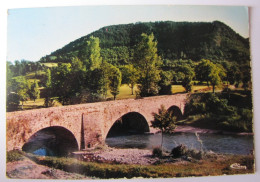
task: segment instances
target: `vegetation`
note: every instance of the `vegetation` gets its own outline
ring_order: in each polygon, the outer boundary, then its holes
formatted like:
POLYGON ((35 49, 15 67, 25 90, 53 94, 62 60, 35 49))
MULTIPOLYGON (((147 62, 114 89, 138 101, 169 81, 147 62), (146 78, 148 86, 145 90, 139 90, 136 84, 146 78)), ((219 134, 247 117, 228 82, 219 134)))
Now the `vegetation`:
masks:
POLYGON ((25 159, 25 153, 21 151, 17 150, 13 150, 8 152, 7 151, 6 162, 13 162, 23 160, 25 159))
MULTIPOLYGON (((199 123, 206 126, 228 130, 247 131, 252 131, 252 104, 245 107, 234 104, 234 99, 239 99, 243 97, 237 96, 235 92, 228 89, 234 87, 245 90, 245 100, 251 101, 251 81, 248 39, 244 39, 223 23, 217 21, 210 23, 193 23, 173 22, 140 23, 105 27, 73 42, 45 57, 36 63, 24 60, 13 63, 7 62, 7 111, 19 110, 19 104, 23 110, 24 103, 27 107, 30 99, 35 101, 34 107, 44 98, 44 107, 54 106, 61 102, 62 105, 101 101, 111 99, 134 98, 134 92, 141 97, 170 94, 181 92, 208 92, 211 88, 213 93, 220 88, 226 92, 222 94, 193 94, 186 108, 186 116, 197 120, 193 124, 199 123), (130 91, 122 84, 126 84, 130 87, 130 91)), ((153 125, 163 130, 165 128, 153 125)))
POLYGON ((158 57, 157 52, 157 43, 154 39, 154 35, 152 34, 150 35, 142 34, 142 38, 140 42, 138 44, 135 53, 135 63, 134 63, 137 68, 137 70, 139 73, 139 93, 138 93, 141 97, 148 96, 153 96, 158 94, 158 82, 160 79, 160 72, 159 68, 160 62, 160 57, 158 57))
POLYGON ((252 103, 251 92, 245 91, 234 91, 230 93, 224 93, 226 92, 216 94, 208 93, 194 94, 190 97, 189 101, 185 107, 185 115, 189 117, 187 123, 197 126, 215 129, 218 129, 232 131, 239 131, 252 132, 252 103), (190 117, 191 121, 188 121, 190 117))
POLYGON ((134 59, 134 54, 133 54, 135 47, 140 41, 142 32, 148 35, 152 33, 154 34, 154 38, 158 43, 158 55, 163 59, 174 60, 178 60, 182 59, 198 61, 202 59, 217 60, 226 60, 240 64, 244 63, 248 60, 250 60, 249 53, 249 40, 242 37, 231 29, 230 27, 221 22, 217 21, 207 23, 205 22, 195 22, 197 23, 185 22, 159 21, 157 22, 138 23, 121 25, 115 25, 104 27, 88 35, 82 37, 66 45, 62 48, 55 51, 51 54, 41 58, 40 62, 70 62, 71 57, 79 57, 87 45, 86 41, 90 39, 91 36, 99 38, 101 51, 100 54, 103 59, 114 65, 122 65, 131 63, 134 59))
POLYGON ((36 163, 54 168, 63 170, 69 172, 73 172, 83 174, 89 176, 93 176, 106 179, 109 178, 131 178, 135 177, 154 178, 186 177, 193 176, 201 176, 231 174, 246 174, 254 172, 254 160, 253 156, 224 155, 208 155, 203 159, 196 160, 192 161, 186 161, 182 163, 172 163, 142 166, 141 165, 121 164, 109 164, 103 163, 85 162, 72 158, 41 157, 30 154, 25 155, 36 162, 36 163), (246 170, 235 170, 230 168, 230 164, 237 163, 248 166, 246 170))
POLYGON ((162 149, 158 147, 155 147, 152 152, 152 156, 155 157, 160 157, 158 158, 162 157, 162 149))
POLYGON ((158 111, 158 115, 157 113, 153 113, 154 120, 152 121, 151 122, 153 128, 159 128, 162 134, 161 148, 162 148, 163 142, 163 134, 166 133, 173 133, 175 128, 176 128, 176 123, 177 119, 173 114, 172 112, 168 112, 162 104, 161 107, 158 111))

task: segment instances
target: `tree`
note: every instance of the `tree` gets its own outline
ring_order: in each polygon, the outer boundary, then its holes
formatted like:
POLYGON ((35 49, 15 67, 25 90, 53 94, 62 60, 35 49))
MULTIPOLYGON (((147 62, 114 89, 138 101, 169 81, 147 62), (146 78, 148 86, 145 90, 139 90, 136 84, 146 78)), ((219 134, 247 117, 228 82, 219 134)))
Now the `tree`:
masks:
POLYGON ((207 81, 208 87, 210 82, 213 88, 213 94, 215 91, 215 86, 219 85, 222 81, 222 79, 226 76, 226 72, 224 68, 219 64, 215 64, 209 60, 202 60, 198 65, 196 68, 196 75, 198 80, 203 81, 207 81))
POLYGON ((163 134, 166 133, 173 133, 176 127, 177 118, 173 115, 173 112, 169 112, 165 109, 164 105, 161 105, 161 107, 158 111, 158 115, 157 113, 152 113, 154 118, 154 120, 150 122, 153 124, 151 125, 153 128, 157 128, 161 130, 162 136, 161 147, 162 149, 163 141, 163 134))
POLYGON ((139 82, 140 84, 139 88, 140 96, 150 96, 158 94, 159 89, 158 84, 159 79, 160 81, 160 74, 159 65, 161 64, 161 60, 157 53, 157 43, 154 39, 154 35, 152 34, 148 35, 143 33, 141 41, 138 44, 135 51, 135 65, 140 73, 139 78, 139 82))
POLYGON ((59 63, 57 67, 53 68, 51 76, 52 95, 58 97, 59 101, 61 101, 63 105, 68 103, 72 95, 71 82, 71 78, 70 80, 71 74, 71 64, 69 63, 59 63))
POLYGON ((46 70, 44 82, 45 86, 44 98, 45 104, 44 102, 45 107, 49 107, 51 95, 52 93, 51 94, 52 89, 51 80, 51 72, 49 68, 46 70))
POLYGON ((35 100, 39 98, 40 96, 40 92, 39 88, 38 83, 39 82, 35 81, 34 82, 31 86, 30 93, 31 97, 34 101, 35 103, 35 100))
POLYGON ((165 94, 169 95, 172 94, 171 85, 172 85, 171 81, 172 83, 172 76, 173 76, 171 72, 169 71, 161 71, 160 74, 160 78, 161 78, 158 84, 160 88, 159 90, 159 94, 161 95, 165 95, 165 94))
POLYGON ((86 67, 87 69, 92 71, 93 70, 100 67, 100 65, 102 62, 102 57, 100 55, 99 38, 98 38, 91 36, 89 40, 88 42, 87 40, 87 45, 86 52, 87 56, 85 60, 86 67))
POLYGON ((128 85, 131 89, 131 93, 132 95, 134 94, 133 90, 134 92, 134 87, 137 83, 138 79, 138 73, 135 67, 131 64, 127 65, 126 65, 121 68, 122 70, 122 83, 128 84, 128 85))
POLYGON ((219 85, 222 81, 222 80, 225 76, 226 75, 225 72, 224 68, 220 65, 214 64, 212 62, 211 67, 211 68, 209 76, 209 80, 213 88, 213 94, 215 91, 215 86, 219 85))
POLYGON ((182 81, 182 86, 185 88, 186 92, 190 92, 192 89, 192 81, 195 75, 194 69, 188 65, 185 65, 181 67, 181 71, 183 72, 184 76, 184 77, 182 81))
POLYGON ((199 80, 201 82, 206 81, 209 88, 209 76, 211 71, 212 65, 212 64, 210 60, 202 59, 197 66, 195 72, 196 72, 196 76, 197 80, 199 80))
POLYGON ((22 110, 23 108, 24 101, 28 100, 29 96, 30 85, 29 83, 24 76, 20 76, 13 79, 13 83, 11 84, 13 84, 12 88, 13 86, 13 91, 19 95, 19 99, 22 103, 22 110))
POLYGON ((111 66, 109 70, 109 86, 111 94, 114 96, 114 100, 115 100, 117 95, 119 94, 119 90, 121 83, 122 78, 120 70, 116 67, 111 65, 111 66))

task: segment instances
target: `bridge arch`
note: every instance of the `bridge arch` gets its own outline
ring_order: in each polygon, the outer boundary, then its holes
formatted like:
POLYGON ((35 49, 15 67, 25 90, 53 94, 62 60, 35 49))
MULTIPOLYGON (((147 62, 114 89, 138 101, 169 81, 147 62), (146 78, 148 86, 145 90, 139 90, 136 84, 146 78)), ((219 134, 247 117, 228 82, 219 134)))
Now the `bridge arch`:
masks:
POLYGON ((60 126, 51 126, 42 129, 34 133, 24 145, 23 144, 22 150, 27 152, 31 152, 32 153, 38 150, 44 150, 46 155, 61 156, 65 156, 69 154, 70 152, 77 151, 79 147, 78 143, 73 133, 69 130, 64 127, 60 126))
POLYGON ((177 118, 177 120, 181 120, 183 117, 182 111, 181 110, 178 106, 174 105, 173 105, 167 109, 168 112, 172 112, 174 116, 178 117, 177 118))
POLYGON ((112 125, 109 129, 105 135, 106 137, 104 138, 115 136, 126 135, 135 134, 139 134, 147 132, 150 132, 150 129, 148 123, 146 119, 143 115, 138 112, 128 112, 112 123, 112 125))

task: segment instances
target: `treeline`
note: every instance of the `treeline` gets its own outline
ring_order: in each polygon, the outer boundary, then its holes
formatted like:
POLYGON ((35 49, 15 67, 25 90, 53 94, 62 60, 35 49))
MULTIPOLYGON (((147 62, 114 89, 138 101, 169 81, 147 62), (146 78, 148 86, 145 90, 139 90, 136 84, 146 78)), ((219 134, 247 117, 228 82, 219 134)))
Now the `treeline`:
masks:
POLYGON ((106 61, 114 65, 120 65, 132 63, 134 56, 135 47, 141 39, 141 34, 144 33, 148 35, 153 33, 155 39, 158 43, 158 54, 162 59, 175 60, 188 60, 199 61, 202 59, 207 59, 215 61, 224 60, 241 64, 250 59, 249 46, 249 40, 242 37, 222 22, 216 21, 211 23, 201 22, 183 22, 160 21, 156 22, 140 23, 120 25, 115 25, 104 27, 88 35, 74 41, 68 44, 62 48, 42 58, 39 62, 70 62, 72 57, 76 57, 81 58, 87 45, 86 41, 92 36, 100 38, 101 55, 106 61))
MULTIPOLYGON (((245 89, 249 89, 251 84, 250 66, 246 60, 244 64, 239 64, 226 61, 211 61, 207 59, 203 59, 199 62, 195 62, 191 60, 176 60, 162 59, 158 54, 158 44, 153 33, 149 35, 143 33, 138 43, 134 46, 134 50, 131 53, 133 58, 131 62, 125 61, 125 63, 119 65, 105 59, 101 55, 100 40, 96 37, 90 37, 86 42, 85 48, 81 53, 80 57, 72 57, 68 63, 59 62, 57 66, 50 68, 43 66, 37 68, 42 70, 42 75, 39 80, 28 81, 23 74, 14 74, 14 70, 19 68, 19 64, 12 65, 8 61, 7 68, 7 107, 11 110, 17 109, 20 101, 23 102, 29 99, 35 99, 39 98, 39 91, 38 82, 42 86, 41 91, 41 97, 45 98, 45 107, 53 106, 53 101, 57 100, 64 105, 101 101, 106 100, 108 91, 112 94, 115 100, 119 92, 120 84, 127 84, 132 90, 132 94, 134 94, 134 86, 137 86, 138 90, 135 94, 140 97, 152 96, 162 94, 172 94, 172 84, 179 84, 183 86, 187 92, 192 91, 193 84, 201 84, 205 83, 212 86, 214 92, 216 87, 225 81, 228 84, 233 84, 237 86, 241 83, 245 89)), ((124 55, 125 51, 118 51, 124 55)))

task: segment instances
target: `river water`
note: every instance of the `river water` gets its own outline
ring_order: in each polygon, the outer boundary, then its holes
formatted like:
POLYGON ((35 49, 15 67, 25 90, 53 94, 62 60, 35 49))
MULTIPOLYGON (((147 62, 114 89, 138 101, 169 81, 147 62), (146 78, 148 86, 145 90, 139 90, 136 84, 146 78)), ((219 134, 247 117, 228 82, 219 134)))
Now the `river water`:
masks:
MULTIPOLYGON (((193 133, 176 133, 174 134, 164 134, 163 143, 163 148, 170 151, 175 147, 181 144, 185 145, 191 149, 201 149, 201 148, 205 151, 212 151, 216 153, 244 154, 248 154, 252 151, 254 147, 253 142, 253 136, 245 136, 226 134, 211 134, 213 133, 208 134, 202 133, 197 135, 197 136, 193 133)), ((152 149, 161 145, 162 138, 160 133, 156 134, 150 134, 134 135, 111 137, 106 139, 106 144, 111 147, 122 148, 133 148, 148 149, 152 149)))
MULTIPOLYGON (((216 153, 244 154, 248 154, 254 149, 253 140, 253 136, 249 135, 243 135, 221 134, 203 133, 195 135, 195 133, 175 133, 173 134, 164 134, 163 141, 163 149, 170 151, 175 147, 181 144, 187 145, 186 146, 191 149, 202 149, 205 151, 212 151, 216 153)), ((24 151, 30 152, 38 155, 49 156, 63 156, 70 152, 70 151, 74 151, 77 147, 73 146, 69 139, 61 140, 60 139, 66 136, 61 137, 57 137, 57 133, 43 132, 38 132, 36 136, 32 138, 28 144, 24 145, 24 151)), ((108 137, 105 142, 108 146, 118 148, 131 148, 148 149, 152 149, 161 145, 161 132, 156 134, 138 134, 123 136, 108 137)))

